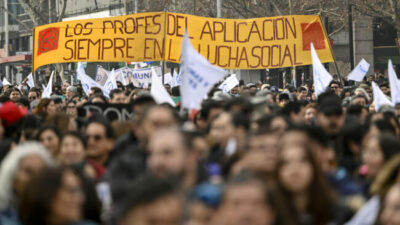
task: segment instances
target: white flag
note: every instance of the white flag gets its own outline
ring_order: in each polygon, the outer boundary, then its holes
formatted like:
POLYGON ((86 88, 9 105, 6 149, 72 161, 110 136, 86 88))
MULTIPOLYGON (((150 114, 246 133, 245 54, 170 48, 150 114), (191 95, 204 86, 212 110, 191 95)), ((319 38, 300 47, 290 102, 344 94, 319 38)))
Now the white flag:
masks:
POLYGON ((108 96, 111 91, 111 90, 119 88, 118 87, 116 81, 114 68, 109 74, 107 80, 104 85, 104 87, 103 85, 104 89, 109 93, 107 94, 108 96))
POLYGON ((239 81, 236 76, 236 74, 233 74, 227 78, 219 87, 223 92, 227 93, 236 86, 239 85, 239 81))
POLYGON ((193 109, 199 109, 202 101, 214 84, 224 78, 227 73, 221 68, 214 66, 195 50, 191 44, 186 31, 182 41, 181 56, 181 64, 180 62, 181 69, 182 83, 180 89, 182 100, 182 108, 193 109))
POLYGON ((313 43, 311 43, 311 52, 313 68, 313 77, 315 89, 316 96, 317 96, 325 91, 327 86, 329 85, 333 78, 332 77, 320 61, 316 51, 314 47, 313 43))
POLYGON ((370 65, 365 59, 362 59, 348 76, 348 80, 352 80, 355 81, 360 82, 363 80, 369 69, 370 65))
POLYGON ((30 73, 27 78, 29 78, 27 80, 27 84, 30 88, 34 87, 34 81, 32 73, 30 73))
POLYGON ((182 82, 181 75, 181 73, 178 74, 175 69, 173 73, 173 78, 172 87, 180 86, 182 82))
MULTIPOLYGON (((168 73, 164 74, 164 84, 168 84, 168 85, 172 86, 173 80, 171 73, 168 73)), ((153 74, 154 76, 154 73, 153 74)))
POLYGON ((400 83, 395 72, 393 68, 392 62, 393 61, 389 60, 388 65, 388 73, 390 85, 391 96, 393 104, 394 105, 396 105, 398 103, 400 103, 400 83))
POLYGON ((4 85, 11 85, 11 83, 5 78, 7 77, 4 77, 2 83, 4 85))
POLYGON ((103 93, 106 97, 109 97, 109 93, 101 86, 90 77, 91 76, 86 75, 83 65, 80 61, 78 64, 77 71, 77 79, 81 81, 83 90, 85 91, 86 95, 89 95, 91 87, 97 87, 101 89, 103 93))
POLYGON ((153 66, 152 71, 152 77, 151 94, 157 103, 157 104, 168 103, 173 106, 175 107, 175 103, 174 102, 165 88, 162 83, 162 79, 161 76, 158 75, 153 66))
POLYGON ((41 97, 44 98, 50 98, 52 91, 52 87, 53 81, 54 71, 52 71, 49 81, 46 87, 43 92, 41 97))
POLYGON ((373 91, 373 95, 375 106, 375 111, 378 112, 380 107, 383 105, 389 105, 393 106, 392 102, 391 102, 388 98, 381 90, 378 85, 374 82, 372 82, 373 91))

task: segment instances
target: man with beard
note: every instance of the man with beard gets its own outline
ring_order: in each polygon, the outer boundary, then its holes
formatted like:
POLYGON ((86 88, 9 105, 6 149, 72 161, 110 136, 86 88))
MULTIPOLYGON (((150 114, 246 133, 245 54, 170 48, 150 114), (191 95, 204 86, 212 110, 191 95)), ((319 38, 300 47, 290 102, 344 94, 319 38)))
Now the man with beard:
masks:
POLYGON ((332 93, 327 92, 318 96, 318 100, 317 107, 318 111, 317 118, 317 122, 318 126, 322 128, 330 138, 331 142, 332 140, 337 154, 342 152, 342 143, 343 143, 342 139, 341 132, 344 126, 345 116, 341 105, 341 101, 339 97, 332 93))
POLYGON ((150 136, 147 150, 148 150, 147 166, 151 173, 158 177, 171 178, 177 179, 183 189, 188 191, 198 182, 197 169, 198 162, 196 153, 192 149, 190 138, 188 138, 180 131, 173 128, 167 128, 156 131, 153 135, 150 136))

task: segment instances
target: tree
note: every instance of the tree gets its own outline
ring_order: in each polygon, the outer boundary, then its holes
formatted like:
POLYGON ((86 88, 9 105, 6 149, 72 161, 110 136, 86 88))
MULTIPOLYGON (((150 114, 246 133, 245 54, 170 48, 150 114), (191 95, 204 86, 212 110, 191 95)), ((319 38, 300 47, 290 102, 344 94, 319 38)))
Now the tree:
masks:
POLYGON ((356 10, 362 14, 373 17, 374 18, 378 18, 386 22, 394 27, 397 31, 397 38, 400 39, 400 0, 349 0, 356 10))
MULTIPOLYGON (((20 30, 23 32, 29 31, 32 32, 34 27, 54 22, 61 22, 65 14, 67 2, 69 0, 18 0, 18 2, 22 8, 29 18, 29 23, 23 20, 24 15, 17 15, 7 9, 7 13, 17 21, 17 23, 24 28, 20 30)), ((55 69, 60 72, 58 74, 63 74, 64 69, 63 64, 54 64, 55 69)), ((65 79, 62 75, 63 81, 65 79)))
POLYGON ((331 29, 328 35, 330 36, 344 29, 347 23, 347 8, 345 2, 342 0, 223 0, 223 6, 226 11, 224 15, 230 18, 237 18, 238 16, 243 18, 260 17, 272 16, 291 15, 320 15, 324 18, 328 18, 331 29))

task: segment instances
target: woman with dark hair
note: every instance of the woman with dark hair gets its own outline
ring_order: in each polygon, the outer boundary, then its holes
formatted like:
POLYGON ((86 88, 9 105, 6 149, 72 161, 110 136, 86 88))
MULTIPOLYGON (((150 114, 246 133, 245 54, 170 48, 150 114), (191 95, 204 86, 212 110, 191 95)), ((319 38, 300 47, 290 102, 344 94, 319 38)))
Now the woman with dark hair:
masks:
POLYGON ((41 117, 44 121, 47 117, 48 116, 54 114, 56 111, 56 106, 54 100, 47 98, 42 98, 39 102, 37 106, 33 112, 34 115, 41 117))
POLYGON ((86 224, 94 224, 91 222, 81 222, 85 220, 84 213, 85 195, 83 181, 80 176, 76 174, 74 170, 70 168, 54 168, 44 170, 29 182, 29 188, 25 189, 19 201, 19 216, 22 223, 28 225, 52 225, 77 224, 81 225, 86 224))
POLYGON ((59 152, 59 148, 61 136, 58 130, 55 126, 51 125, 46 125, 42 127, 41 127, 39 131, 37 136, 37 140, 41 142, 49 151, 52 155, 56 158, 59 152))
MULTIPOLYGON (((294 221, 291 221, 290 224, 313 225, 327 224, 337 218, 332 214, 334 205, 333 202, 332 194, 328 187, 320 167, 318 166, 316 158, 308 146, 296 145, 292 144, 290 145, 285 145, 280 149, 276 173, 279 190, 281 191, 283 202, 280 206, 285 208, 291 212, 294 221)), ((341 223, 333 223, 336 224, 343 224, 341 223)))

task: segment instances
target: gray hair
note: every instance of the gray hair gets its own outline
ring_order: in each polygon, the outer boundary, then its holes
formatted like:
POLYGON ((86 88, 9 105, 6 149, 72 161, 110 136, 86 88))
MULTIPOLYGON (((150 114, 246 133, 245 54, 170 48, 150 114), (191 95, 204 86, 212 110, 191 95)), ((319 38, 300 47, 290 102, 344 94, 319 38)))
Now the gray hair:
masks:
POLYGON ((0 166, 0 210, 4 210, 9 208, 13 203, 14 199, 13 186, 14 179, 19 166, 20 161, 28 156, 33 156, 31 155, 39 156, 44 162, 48 167, 56 166, 56 162, 46 148, 42 144, 35 142, 27 142, 17 146, 16 148, 10 151, 4 159, 0 166))

